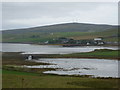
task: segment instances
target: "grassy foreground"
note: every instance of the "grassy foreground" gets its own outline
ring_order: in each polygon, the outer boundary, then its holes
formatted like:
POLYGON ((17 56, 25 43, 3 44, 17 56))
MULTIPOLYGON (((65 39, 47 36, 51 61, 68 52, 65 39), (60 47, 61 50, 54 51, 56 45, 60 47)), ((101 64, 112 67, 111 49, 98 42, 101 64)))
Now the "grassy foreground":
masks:
MULTIPOLYGON (((19 53, 3 53, 3 58, 2 62, 3 66, 2 77, 2 84, 3 88, 95 88, 91 90, 98 90, 98 88, 103 88, 99 90, 112 90, 109 88, 113 88, 114 89, 119 87, 119 79, 114 79, 110 78, 104 79, 106 78, 90 78, 86 76, 60 76, 56 75, 44 74, 41 72, 51 70, 53 69, 34 69, 24 68, 14 67, 12 66, 29 65, 44 65, 48 63, 40 63, 25 61, 26 57, 26 55, 22 55, 19 53)), ((92 58, 98 58, 100 57, 105 58, 110 58, 114 59, 117 57, 118 59, 118 52, 120 51, 114 50, 95 50, 95 51, 87 53, 78 53, 74 54, 58 55, 35 55, 34 57, 38 58, 41 57, 48 57, 55 58, 59 57, 64 58, 66 57, 71 58, 71 57, 76 58, 76 57, 80 58, 84 57, 87 58, 91 57, 92 58)))
POLYGON ((15 71, 3 70, 3 77, 2 75, 3 83, 3 88, 118 88, 118 79, 103 79, 89 78, 85 77, 69 76, 64 76, 50 75, 46 75, 41 73, 37 74, 33 73, 23 72, 15 71))

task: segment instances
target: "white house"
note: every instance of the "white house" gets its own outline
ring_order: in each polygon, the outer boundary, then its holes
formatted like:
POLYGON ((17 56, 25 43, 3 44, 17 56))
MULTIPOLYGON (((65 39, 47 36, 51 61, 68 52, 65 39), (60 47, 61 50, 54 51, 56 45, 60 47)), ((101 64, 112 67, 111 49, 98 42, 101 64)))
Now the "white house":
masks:
POLYGON ((50 41, 47 41, 43 43, 47 44, 50 43, 48 42, 50 41))
POLYGON ((97 37, 99 38, 94 38, 95 41, 99 41, 103 39, 101 38, 97 37))
POLYGON ((32 56, 30 54, 28 57, 28 60, 32 60, 32 56))

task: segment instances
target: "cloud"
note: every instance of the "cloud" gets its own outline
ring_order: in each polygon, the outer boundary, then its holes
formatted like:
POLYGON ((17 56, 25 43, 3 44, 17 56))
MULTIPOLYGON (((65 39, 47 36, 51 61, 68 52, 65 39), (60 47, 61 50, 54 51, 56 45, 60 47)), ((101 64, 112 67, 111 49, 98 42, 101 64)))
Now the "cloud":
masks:
POLYGON ((62 23, 67 23, 76 21, 80 23, 94 23, 105 24, 109 24, 116 25, 117 23, 118 10, 117 3, 86 3, 88 2, 84 3, 58 3, 46 2, 42 3, 44 2, 34 3, 28 3, 30 2, 23 3, 17 2, 19 3, 9 3, 5 2, 7 3, 3 3, 3 29, 7 29, 20 28, 38 26, 48 25, 62 23))
POLYGON ((42 25, 45 24, 43 25, 49 24, 47 25, 51 24, 60 23, 61 22, 62 23, 63 22, 67 22, 72 21, 70 17, 57 17, 59 18, 54 17, 56 18, 52 17, 42 16, 44 17, 38 18, 24 19, 17 19, 9 20, 8 23, 16 24, 23 25, 34 25, 34 26, 38 25, 42 25))

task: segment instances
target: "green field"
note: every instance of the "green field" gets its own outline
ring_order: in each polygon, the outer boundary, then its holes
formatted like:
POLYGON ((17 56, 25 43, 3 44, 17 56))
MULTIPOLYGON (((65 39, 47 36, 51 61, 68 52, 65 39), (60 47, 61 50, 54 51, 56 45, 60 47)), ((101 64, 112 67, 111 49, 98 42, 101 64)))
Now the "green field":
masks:
POLYGON ((88 58, 86 57, 91 58, 89 57, 93 58, 91 57, 96 58, 104 58, 108 59, 106 58, 111 59, 119 59, 119 55, 118 55, 120 52, 120 50, 114 50, 104 49, 100 49, 102 50, 97 50, 90 52, 84 53, 80 53, 68 54, 62 55, 65 57, 84 57, 88 58))
POLYGON ((20 71, 22 72, 18 71, 6 70, 3 69, 2 72, 4 74, 9 74, 22 75, 28 75, 32 76, 30 75, 35 76, 40 75, 36 73, 32 73, 28 72, 30 73, 24 72, 20 71))
POLYGON ((115 59, 119 60, 120 59, 118 54, 120 53, 120 50, 115 50, 103 49, 99 50, 100 49, 96 50, 95 50, 91 52, 80 53, 66 54, 46 54, 48 55, 42 54, 38 54, 37 56, 37 54, 33 56, 40 58, 94 58, 99 59, 97 58, 104 59, 115 59))
MULTIPOLYGON (((114 88, 118 88, 118 79, 103 79, 89 78, 85 77, 71 76, 65 76, 49 75, 38 74, 23 72, 13 71, 3 70, 3 74, 2 78, 3 88, 114 88), (23 84, 22 82, 23 80, 23 84)), ((96 90, 98 89, 94 89, 96 90)))
POLYGON ((104 39, 104 41, 108 41, 115 42, 115 41, 117 42, 119 38, 117 37, 113 37, 111 36, 118 35, 118 30, 116 29, 113 30, 111 30, 99 32, 54 32, 53 34, 49 33, 37 32, 38 33, 34 32, 30 32, 21 34, 17 33, 19 34, 3 34, 3 42, 18 42, 25 43, 29 42, 34 43, 42 43, 46 41, 50 41, 57 38, 61 37, 65 37, 70 38, 77 40, 89 39, 93 39, 97 37, 103 37, 104 39))

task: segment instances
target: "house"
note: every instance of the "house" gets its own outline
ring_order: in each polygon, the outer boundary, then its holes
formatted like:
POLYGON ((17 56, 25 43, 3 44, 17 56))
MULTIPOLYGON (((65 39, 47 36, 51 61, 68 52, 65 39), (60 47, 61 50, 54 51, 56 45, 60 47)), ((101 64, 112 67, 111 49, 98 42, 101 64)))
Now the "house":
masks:
POLYGON ((47 44, 50 43, 48 42, 50 41, 47 41, 43 43, 47 44))
POLYGON ((101 45, 106 44, 102 41, 99 41, 98 44, 99 45, 101 45))
POLYGON ((60 37, 59 39, 58 37, 58 41, 61 43, 68 43, 69 41, 69 39, 64 37, 60 37))
POLYGON ((98 37, 93 39, 96 41, 101 41, 103 39, 100 37, 98 37))
POLYGON ((28 57, 28 60, 32 60, 32 56, 30 54, 28 57))

